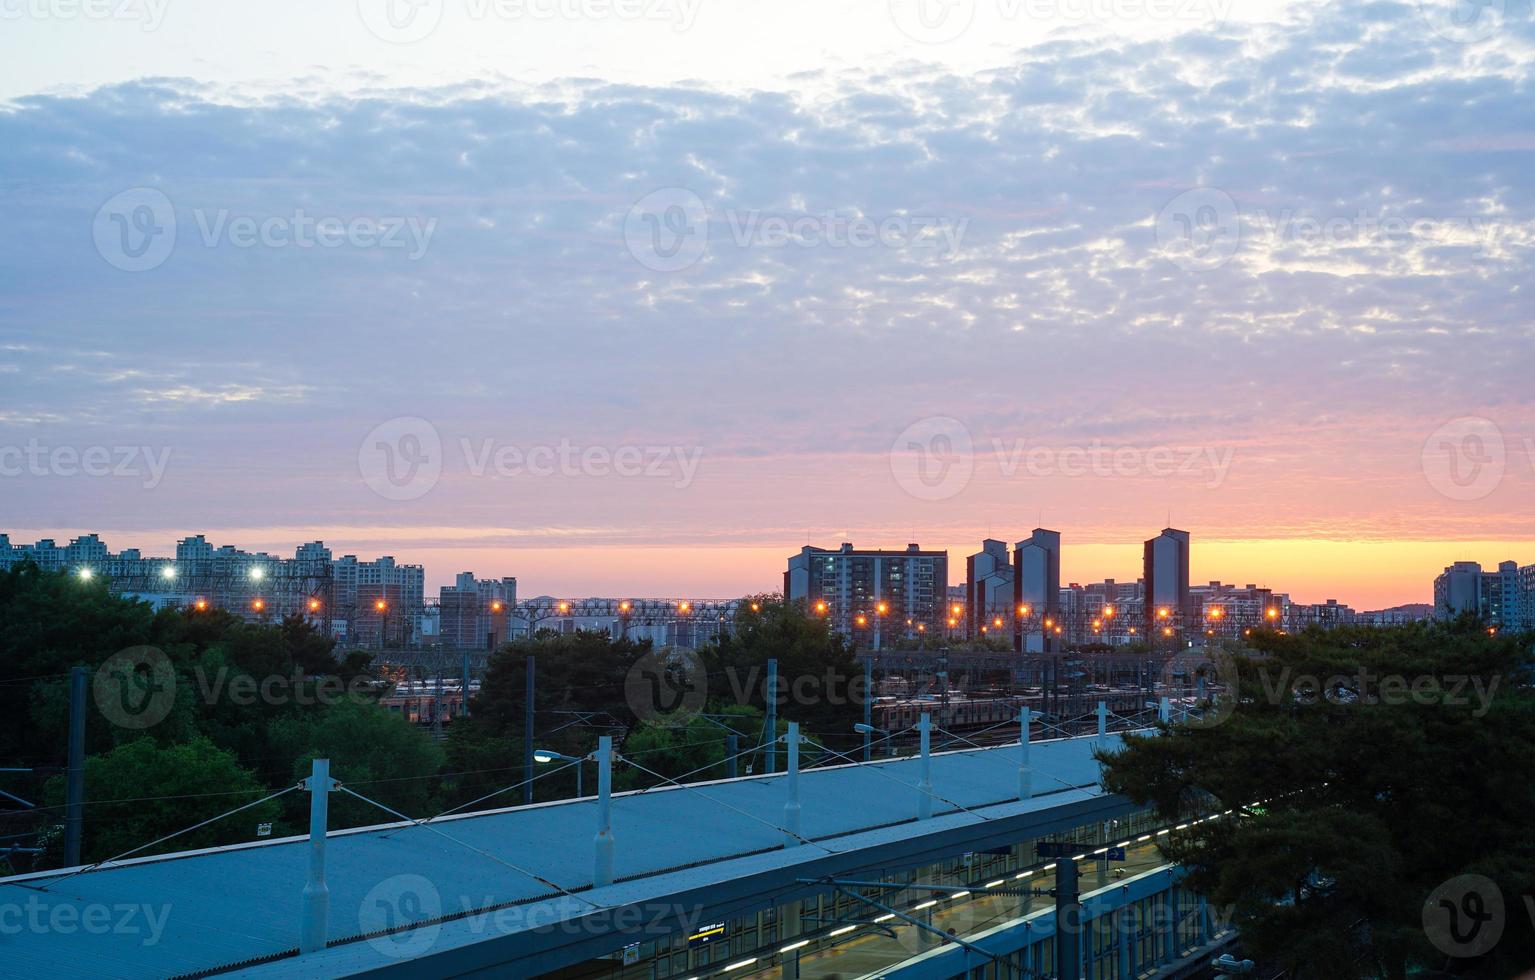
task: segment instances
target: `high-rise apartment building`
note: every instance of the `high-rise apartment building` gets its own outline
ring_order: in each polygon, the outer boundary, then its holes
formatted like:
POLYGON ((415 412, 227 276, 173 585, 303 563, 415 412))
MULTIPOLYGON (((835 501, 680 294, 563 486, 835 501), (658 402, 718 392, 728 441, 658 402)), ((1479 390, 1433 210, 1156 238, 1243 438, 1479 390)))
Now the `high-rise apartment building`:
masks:
POLYGON ((509 640, 511 616, 517 602, 517 580, 511 577, 494 580, 478 580, 471 571, 458 574, 454 585, 442 587, 439 594, 440 642, 444 647, 463 650, 480 649, 494 649, 509 640))
POLYGON ((1145 585, 1145 628, 1149 637, 1170 629, 1177 630, 1193 620, 1194 614, 1190 607, 1190 561, 1191 539, 1189 532, 1166 527, 1157 537, 1145 541, 1143 553, 1143 577, 1145 585))
MULTIPOLYGON (((1061 533, 1036 527, 1029 538, 1018 542, 1014 552, 1015 578, 1014 607, 1027 607, 1033 616, 1051 618, 1059 614, 1061 597, 1061 533)), ((1044 630, 1021 637, 1015 644, 1030 652, 1051 652, 1059 645, 1053 634, 1044 630)))
POLYGON ((860 646, 875 646, 882 639, 916 634, 918 627, 941 632, 947 622, 948 560, 947 551, 925 551, 916 544, 909 544, 905 550, 859 550, 848 542, 833 550, 807 546, 789 559, 783 583, 786 601, 803 603, 809 613, 826 617, 835 631, 853 638, 860 646))
POLYGON ((1450 619, 1468 613, 1496 626, 1516 630, 1535 629, 1535 565, 1521 567, 1514 561, 1501 562, 1496 571, 1485 571, 1477 561, 1458 561, 1447 567, 1434 581, 1434 607, 1436 619, 1450 619))
POLYGON ((1003 636, 1011 635, 1015 581, 1014 569, 1009 558, 1007 543, 999 540, 987 539, 982 542, 982 551, 967 557, 964 606, 968 636, 976 637, 998 628, 995 622, 1000 619, 1006 631, 1003 636))

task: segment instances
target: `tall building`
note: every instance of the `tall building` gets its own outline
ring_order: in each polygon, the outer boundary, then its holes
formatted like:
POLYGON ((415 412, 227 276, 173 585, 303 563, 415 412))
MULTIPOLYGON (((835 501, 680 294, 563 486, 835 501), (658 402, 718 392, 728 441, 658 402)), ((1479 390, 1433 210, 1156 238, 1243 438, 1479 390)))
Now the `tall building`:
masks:
POLYGON ((1009 558, 1007 544, 1001 540, 987 539, 982 542, 982 550, 966 559, 966 576, 964 605, 968 636, 977 637, 995 628, 995 621, 1001 619, 1008 632, 1002 635, 1010 635, 1013 621, 1014 570, 1009 558))
POLYGON ((388 640, 393 644, 419 644, 423 612, 424 569, 418 565, 399 565, 389 556, 364 562, 351 555, 336 560, 323 542, 309 542, 297 548, 293 558, 244 551, 229 545, 215 546, 201 534, 177 540, 174 557, 143 557, 136 548, 113 554, 97 534, 86 534, 63 546, 48 538, 31 545, 13 545, 6 535, 0 535, 0 568, 28 559, 47 570, 66 570, 84 577, 103 576, 114 590, 161 607, 213 606, 254 621, 275 622, 292 615, 304 617, 332 634, 363 643, 388 640))
POLYGON ((786 601, 803 603, 808 612, 826 617, 834 630, 854 639, 862 647, 876 646, 882 639, 915 634, 919 626, 941 633, 947 621, 948 559, 947 551, 925 551, 913 542, 904 550, 857 550, 850 542, 834 550, 806 546, 798 555, 790 556, 783 583, 786 601))
POLYGON ((444 647, 463 650, 480 649, 494 649, 510 639, 509 623, 518 598, 516 578, 508 577, 497 580, 478 580, 471 571, 457 574, 455 585, 442 587, 439 594, 440 642, 444 647))
POLYGON ((1168 629, 1177 630, 1191 620, 1190 599, 1190 552, 1191 540, 1189 532, 1166 527, 1157 537, 1144 542, 1143 560, 1145 591, 1145 627, 1148 638, 1168 629))
POLYGON ((1484 571, 1480 563, 1472 561, 1458 561, 1447 567, 1434 581, 1434 607, 1436 619, 1450 619, 1469 613, 1493 625, 1515 630, 1535 629, 1535 618, 1532 614, 1532 604, 1535 600, 1535 565, 1522 568, 1514 561, 1501 562, 1496 571, 1484 571))
MULTIPOLYGON (((1015 547, 1014 606, 1028 608, 1033 616, 1052 618, 1059 614, 1061 598, 1061 534, 1057 531, 1035 528, 1028 539, 1018 542, 1015 547)), ((1059 643, 1043 629, 1038 635, 1030 634, 1015 641, 1015 646, 1030 652, 1052 652, 1059 643)))

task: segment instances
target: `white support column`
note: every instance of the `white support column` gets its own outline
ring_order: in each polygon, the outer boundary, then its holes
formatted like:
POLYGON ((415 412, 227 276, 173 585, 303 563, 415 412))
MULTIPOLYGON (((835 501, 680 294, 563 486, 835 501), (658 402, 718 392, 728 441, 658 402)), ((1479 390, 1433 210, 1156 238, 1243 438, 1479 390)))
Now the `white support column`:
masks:
POLYGON ((615 842, 612 828, 612 812, 611 789, 613 756, 611 736, 600 736, 596 756, 598 775, 598 828, 594 841, 595 849, 594 888, 613 884, 615 842))
POLYGON ((926 820, 932 817, 933 787, 931 777, 931 735, 932 725, 929 713, 921 713, 918 727, 920 735, 920 777, 918 787, 918 818, 926 820))
POLYGON ((308 877, 303 890, 303 913, 301 931, 300 954, 308 954, 326 949, 329 903, 329 890, 325 878, 325 863, 328 822, 328 797, 332 784, 329 774, 329 759, 314 759, 312 763, 312 772, 306 786, 311 794, 310 821, 310 855, 308 877))
POLYGON ((801 810, 799 777, 800 751, 800 730, 798 722, 789 722, 787 736, 787 775, 786 779, 787 797, 784 807, 784 826, 787 832, 785 846, 792 847, 800 844, 801 810))
POLYGON ((1032 711, 1026 705, 1021 709, 1019 718, 1020 726, 1019 789, 1018 800, 1028 800, 1032 795, 1032 784, 1030 762, 1030 751, 1032 711))

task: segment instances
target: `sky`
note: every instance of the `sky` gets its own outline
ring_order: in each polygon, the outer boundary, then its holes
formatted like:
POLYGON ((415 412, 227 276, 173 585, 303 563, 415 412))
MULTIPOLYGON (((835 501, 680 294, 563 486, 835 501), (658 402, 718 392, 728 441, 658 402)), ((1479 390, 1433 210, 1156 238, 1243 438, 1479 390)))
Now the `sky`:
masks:
POLYGON ((1192 574, 1372 608, 1430 599, 1432 575, 1453 560, 1535 562, 1535 339, 1530 292, 1535 224, 1535 24, 1527 0, 1296 3, 1190 0, 366 0, 328 4, 215 0, 0 0, 0 445, 0 526, 15 542, 98 531, 113 545, 164 554, 186 533, 280 554, 317 537, 339 552, 423 562, 432 587, 462 571, 517 576, 523 594, 723 597, 779 588, 786 557, 806 544, 949 548, 956 569, 987 535, 1013 542, 1039 524, 1064 532, 1066 581, 1137 578, 1140 541, 1170 523, 1195 534, 1192 574))

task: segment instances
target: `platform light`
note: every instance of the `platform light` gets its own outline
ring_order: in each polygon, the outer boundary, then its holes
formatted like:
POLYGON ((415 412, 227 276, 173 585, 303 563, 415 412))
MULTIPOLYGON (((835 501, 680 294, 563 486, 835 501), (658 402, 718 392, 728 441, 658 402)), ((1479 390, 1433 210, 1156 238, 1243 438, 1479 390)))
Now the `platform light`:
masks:
POLYGON ((724 967, 722 972, 728 972, 749 966, 757 962, 757 958, 753 957, 748 959, 742 960, 724 967))
POLYGON ((780 948, 779 953, 787 953, 805 947, 811 942, 807 939, 794 942, 780 948))
POLYGON ((849 925, 833 930, 827 934, 830 936, 836 936, 845 934, 853 931, 857 927, 853 925, 849 925))

